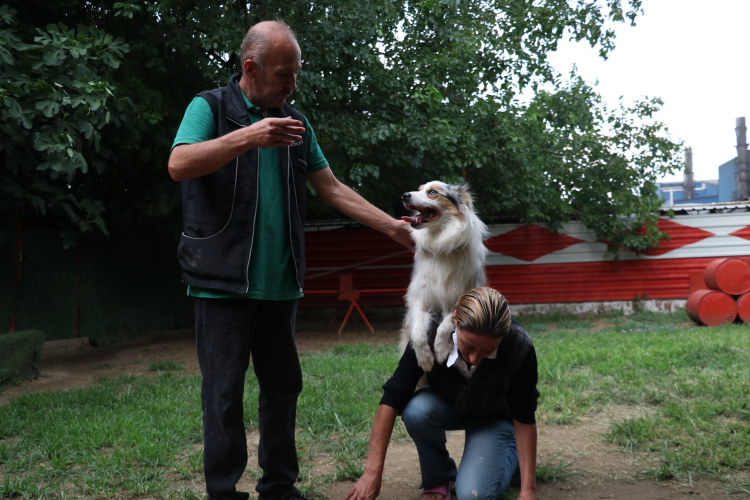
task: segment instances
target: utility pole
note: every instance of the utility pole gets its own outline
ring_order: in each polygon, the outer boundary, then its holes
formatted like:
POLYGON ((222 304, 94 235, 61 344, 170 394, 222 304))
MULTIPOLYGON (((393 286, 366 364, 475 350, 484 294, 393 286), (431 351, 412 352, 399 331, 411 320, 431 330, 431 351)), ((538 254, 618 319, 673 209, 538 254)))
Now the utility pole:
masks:
POLYGON ((748 173, 748 146, 746 136, 746 128, 745 117, 738 117, 736 121, 737 150, 736 169, 737 193, 738 200, 746 200, 749 196, 748 173))

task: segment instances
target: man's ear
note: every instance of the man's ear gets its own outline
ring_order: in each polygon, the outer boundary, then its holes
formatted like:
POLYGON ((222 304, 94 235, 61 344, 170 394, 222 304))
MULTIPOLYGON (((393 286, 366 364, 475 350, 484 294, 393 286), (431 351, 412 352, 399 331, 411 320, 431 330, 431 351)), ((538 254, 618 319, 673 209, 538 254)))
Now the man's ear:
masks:
POLYGON ((258 67, 254 60, 252 59, 248 59, 244 61, 243 66, 244 73, 250 75, 254 75, 254 73, 258 71, 258 67))

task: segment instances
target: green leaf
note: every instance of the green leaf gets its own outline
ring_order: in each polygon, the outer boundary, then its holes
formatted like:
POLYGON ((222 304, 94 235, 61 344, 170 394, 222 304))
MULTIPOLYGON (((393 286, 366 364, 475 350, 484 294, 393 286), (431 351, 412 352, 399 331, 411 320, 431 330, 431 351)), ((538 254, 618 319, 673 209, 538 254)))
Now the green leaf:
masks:
POLYGON ((94 220, 94 222, 100 229, 105 235, 109 235, 106 225, 104 221, 101 217, 97 215, 94 220))
POLYGON ((15 60, 14 59, 12 55, 5 47, 1 46, 0 47, 0 59, 2 59, 4 63, 10 65, 10 66, 14 65, 15 60))
POLYGON ((66 203, 62 203, 59 205, 61 205, 67 214, 69 219, 74 223, 76 223, 81 220, 79 216, 75 213, 70 204, 66 203))
POLYGON ((90 139, 94 131, 94 127, 93 126, 90 122, 86 121, 80 121, 79 124, 79 131, 84 134, 85 139, 90 139))
POLYGON ((27 120, 26 116, 24 112, 19 103, 15 100, 6 98, 5 103, 9 108, 8 114, 13 118, 14 118, 20 122, 25 129, 31 129, 31 122, 27 120))
POLYGON ((49 65, 47 66, 52 66, 56 65, 61 54, 61 50, 57 49, 53 49, 45 53, 44 60, 44 64, 49 65))

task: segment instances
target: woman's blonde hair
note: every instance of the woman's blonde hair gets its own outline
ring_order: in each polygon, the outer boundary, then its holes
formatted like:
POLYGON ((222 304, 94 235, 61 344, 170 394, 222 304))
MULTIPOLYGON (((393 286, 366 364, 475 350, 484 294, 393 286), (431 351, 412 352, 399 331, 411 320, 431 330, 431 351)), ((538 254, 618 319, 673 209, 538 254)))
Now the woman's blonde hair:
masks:
POLYGON ((471 289, 461 297, 455 307, 455 316, 457 327, 463 330, 479 335, 484 335, 496 338, 502 338, 509 332, 511 323, 511 315, 508 303, 504 296, 492 288, 486 287, 471 289))

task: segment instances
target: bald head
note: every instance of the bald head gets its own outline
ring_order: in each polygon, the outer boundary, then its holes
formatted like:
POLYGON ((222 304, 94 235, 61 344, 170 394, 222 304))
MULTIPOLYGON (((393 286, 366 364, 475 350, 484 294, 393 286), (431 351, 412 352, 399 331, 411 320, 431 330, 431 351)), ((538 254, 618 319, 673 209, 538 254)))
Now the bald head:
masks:
POLYGON ((246 60, 253 59, 260 70, 263 71, 264 64, 274 40, 280 38, 292 41, 297 45, 296 35, 288 25, 279 19, 275 21, 266 21, 255 24, 247 33, 244 38, 241 47, 241 63, 243 67, 246 60))

